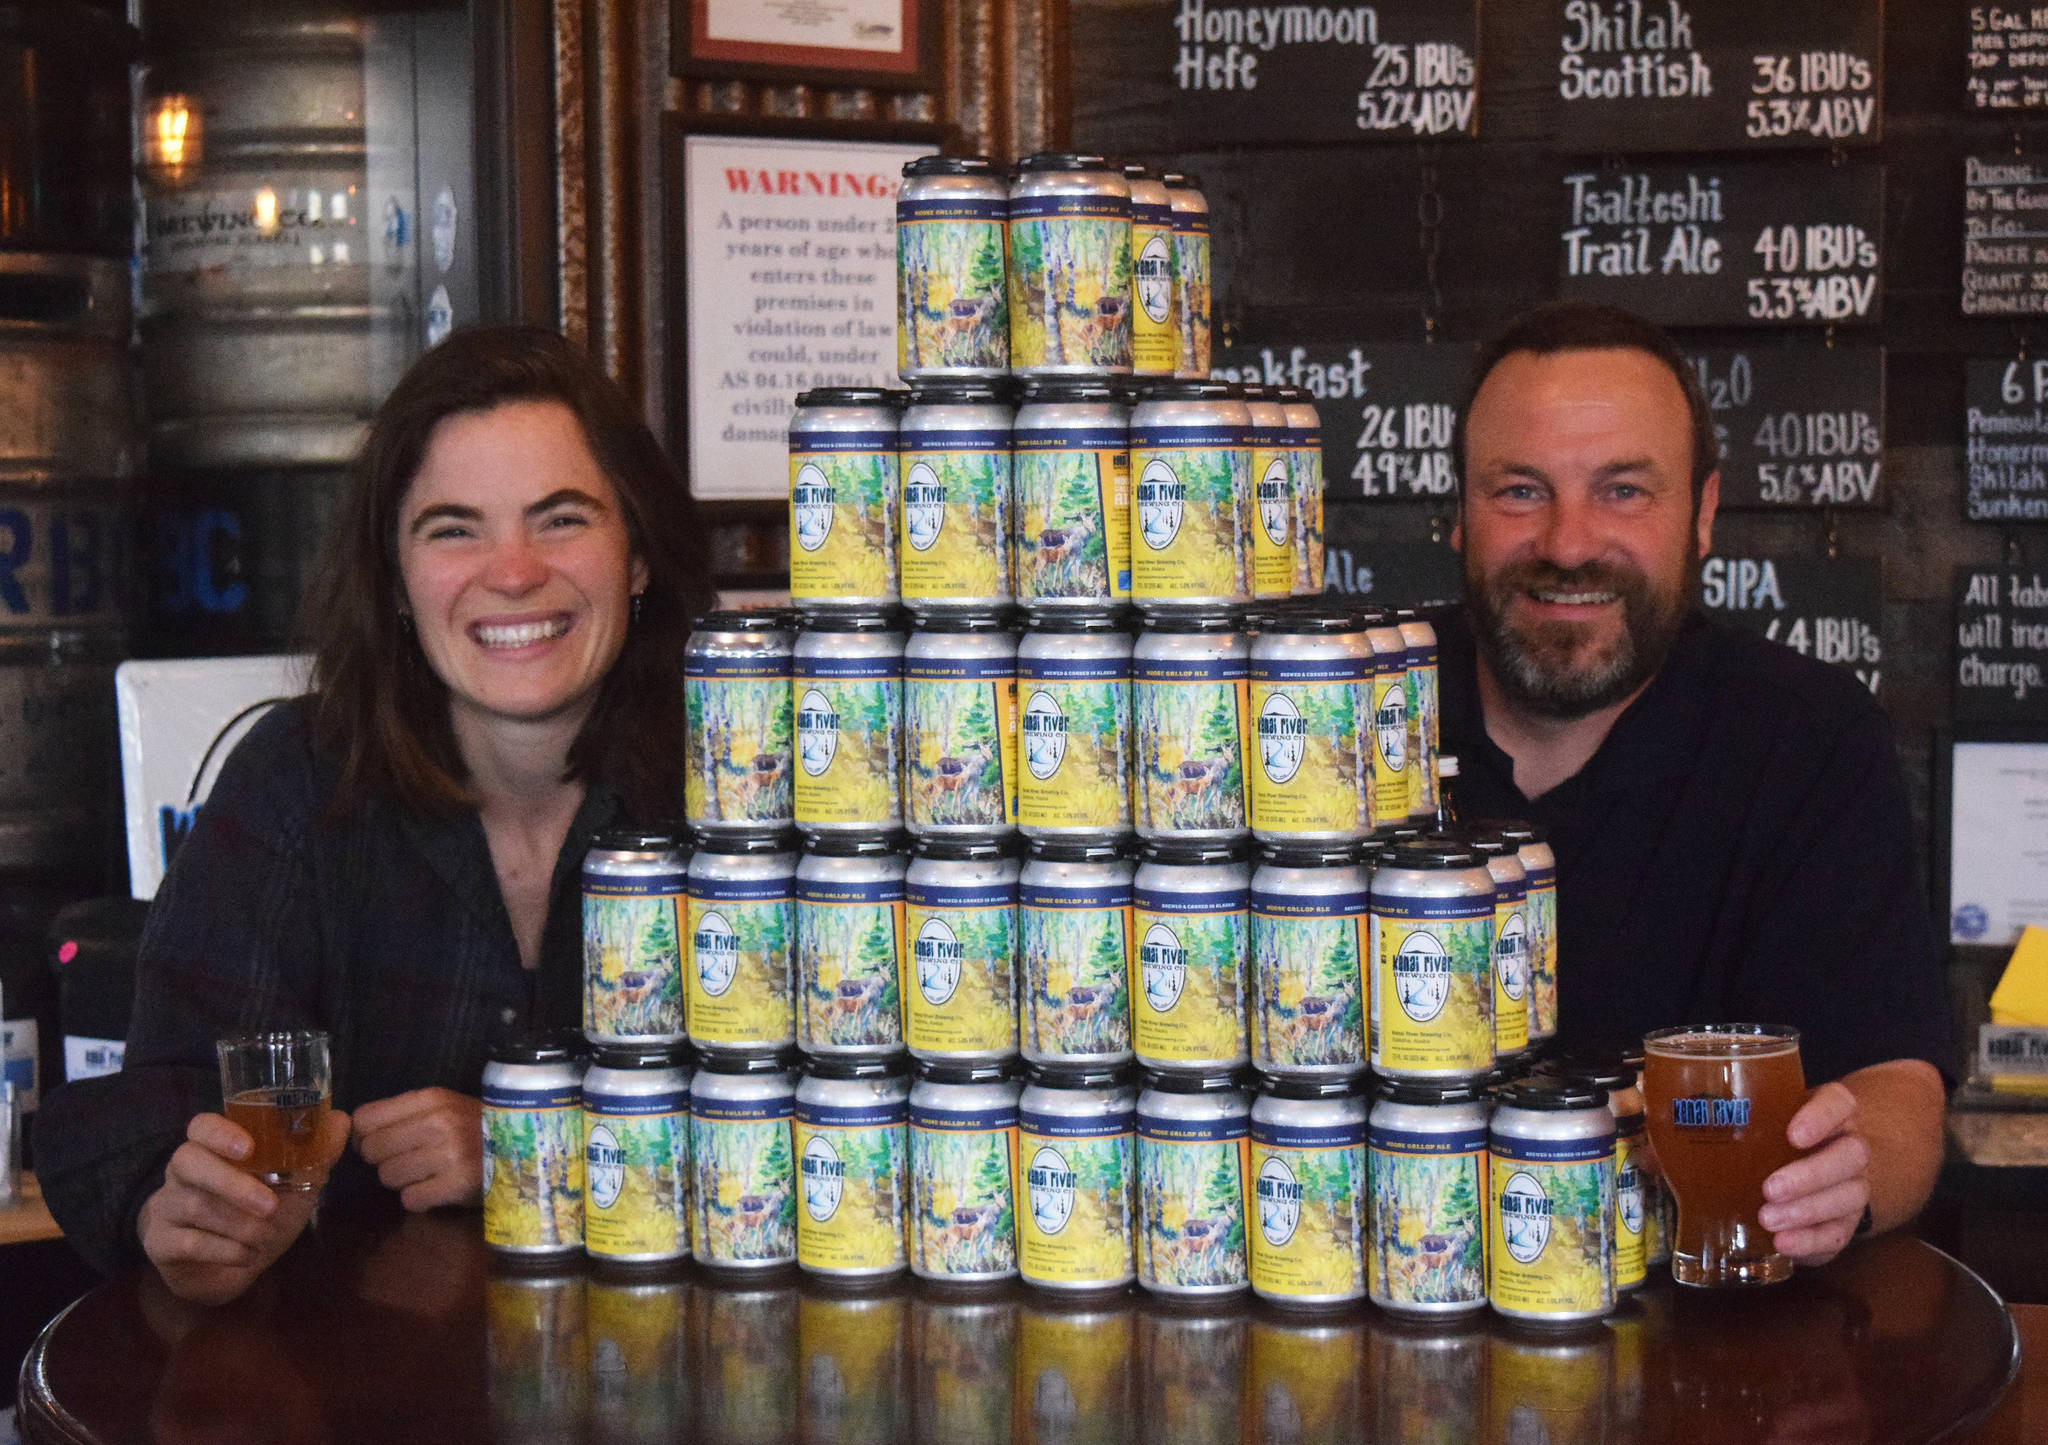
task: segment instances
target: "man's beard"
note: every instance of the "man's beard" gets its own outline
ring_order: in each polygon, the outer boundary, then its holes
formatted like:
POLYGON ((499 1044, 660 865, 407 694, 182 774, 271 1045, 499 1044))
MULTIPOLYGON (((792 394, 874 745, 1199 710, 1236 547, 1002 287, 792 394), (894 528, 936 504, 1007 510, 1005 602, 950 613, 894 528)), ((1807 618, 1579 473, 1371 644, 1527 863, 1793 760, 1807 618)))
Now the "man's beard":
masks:
POLYGON ((1664 662, 1685 618, 1689 593, 1684 586, 1661 594, 1643 573, 1632 568, 1595 561, 1571 569, 1532 559, 1506 564, 1489 578, 1475 577, 1467 566, 1466 603, 1477 643, 1498 683, 1518 706, 1538 716, 1560 720, 1578 719, 1625 700, 1647 682, 1664 662), (1530 590, 1617 593, 1624 613, 1622 631, 1590 656, 1584 655, 1593 624, 1561 621, 1511 623, 1509 617, 1512 600, 1530 590))

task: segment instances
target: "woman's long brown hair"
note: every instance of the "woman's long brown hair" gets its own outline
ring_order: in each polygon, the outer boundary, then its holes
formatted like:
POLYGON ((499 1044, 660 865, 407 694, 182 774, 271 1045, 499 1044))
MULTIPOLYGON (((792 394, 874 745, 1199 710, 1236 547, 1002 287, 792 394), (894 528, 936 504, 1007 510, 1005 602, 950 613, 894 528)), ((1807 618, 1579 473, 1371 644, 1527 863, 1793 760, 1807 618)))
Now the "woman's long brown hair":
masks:
POLYGON ((633 816, 649 823, 680 812, 684 699, 680 669, 690 627, 714 602, 698 512, 664 453, 623 392, 583 353, 549 330, 530 327, 476 327, 457 331, 412 366, 380 407, 353 467, 302 617, 314 663, 314 740, 341 770, 331 805, 338 816, 379 795, 422 813, 443 813, 475 806, 451 726, 447 691, 401 620, 397 534, 400 504, 423 460, 433 429, 447 417, 531 399, 560 402, 576 416, 598 464, 617 490, 633 548, 648 570, 644 597, 587 722, 569 751, 567 777, 610 784, 633 816))

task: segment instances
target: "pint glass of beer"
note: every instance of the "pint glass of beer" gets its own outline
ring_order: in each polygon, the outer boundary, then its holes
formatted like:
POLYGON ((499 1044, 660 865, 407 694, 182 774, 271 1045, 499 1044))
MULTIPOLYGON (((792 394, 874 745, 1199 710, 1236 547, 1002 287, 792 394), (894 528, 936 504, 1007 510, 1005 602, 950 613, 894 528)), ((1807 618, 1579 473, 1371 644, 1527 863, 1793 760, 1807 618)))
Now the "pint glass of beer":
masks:
POLYGON ((277 1191, 314 1191, 326 1181, 321 1155, 331 1096, 329 1034, 319 1031, 287 1031, 225 1038, 217 1042, 225 1116, 250 1134, 255 1146, 239 1166, 277 1191))
POLYGON ((1786 1136, 1789 1122, 1806 1097, 1797 1030, 1777 1025, 1725 1024, 1660 1030, 1645 1037, 1644 1085, 1651 1142, 1678 1207, 1678 1226, 1672 1254, 1672 1275, 1681 1284, 1704 1286, 1775 1283, 1791 1276, 1792 1262, 1771 1249, 1771 1233, 1758 1224, 1764 1178, 1799 1155, 1786 1136))

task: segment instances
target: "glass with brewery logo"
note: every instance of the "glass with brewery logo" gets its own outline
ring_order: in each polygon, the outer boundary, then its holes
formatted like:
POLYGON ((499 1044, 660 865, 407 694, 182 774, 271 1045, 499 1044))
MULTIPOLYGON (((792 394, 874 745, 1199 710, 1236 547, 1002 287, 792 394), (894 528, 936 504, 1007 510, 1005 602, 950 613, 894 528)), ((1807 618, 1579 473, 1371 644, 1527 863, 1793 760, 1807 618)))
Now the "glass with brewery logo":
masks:
POLYGON ((1807 1097, 1796 1029, 1746 1023, 1661 1029, 1646 1036, 1644 1082, 1651 1142, 1678 1206, 1678 1227, 1672 1255, 1672 1277, 1683 1285, 1712 1286, 1776 1283, 1792 1275, 1792 1262, 1771 1248, 1771 1234, 1758 1223, 1766 1177, 1799 1155, 1787 1137, 1788 1123, 1807 1097))
POLYGON ((315 1191, 325 1182, 326 1170, 322 1156, 331 1096, 329 1035, 320 1031, 282 1031, 227 1038, 217 1041, 225 1116, 250 1134, 254 1148, 237 1166, 277 1191, 315 1191))

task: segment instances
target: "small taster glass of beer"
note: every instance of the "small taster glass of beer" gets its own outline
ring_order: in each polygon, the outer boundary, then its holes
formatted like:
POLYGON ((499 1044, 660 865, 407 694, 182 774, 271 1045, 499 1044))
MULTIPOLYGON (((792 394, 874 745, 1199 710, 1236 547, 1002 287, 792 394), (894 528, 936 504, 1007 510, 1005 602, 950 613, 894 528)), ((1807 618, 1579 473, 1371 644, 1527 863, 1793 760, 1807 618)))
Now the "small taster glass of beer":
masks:
POLYGON ((255 1145, 240 1166, 277 1191, 314 1191, 323 1185, 326 1173, 321 1157, 331 1097, 329 1035, 321 1031, 285 1031, 233 1037, 217 1041, 225 1116, 250 1134, 255 1145))
POLYGON ((1660 1030, 1645 1036, 1644 1090, 1652 1145, 1678 1206, 1677 1236, 1672 1253, 1672 1277, 1681 1284, 1704 1286, 1775 1283, 1791 1277, 1793 1262, 1771 1249, 1771 1233, 1758 1224, 1765 1177, 1800 1155, 1787 1138, 1788 1123, 1807 1098, 1796 1029, 1752 1024, 1719 1024, 1660 1030))

